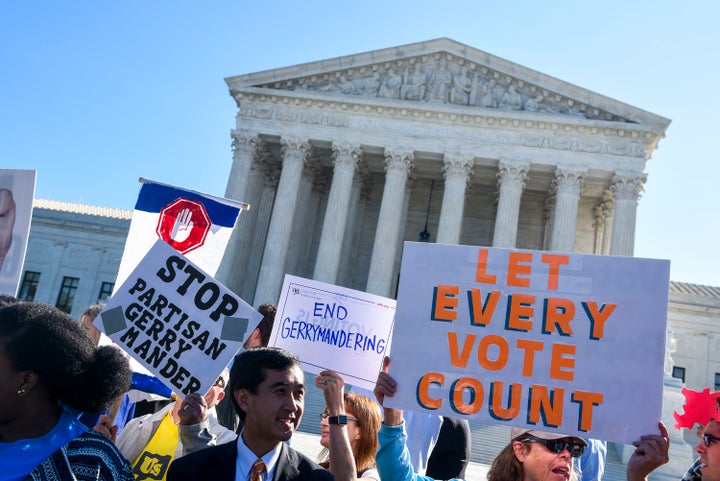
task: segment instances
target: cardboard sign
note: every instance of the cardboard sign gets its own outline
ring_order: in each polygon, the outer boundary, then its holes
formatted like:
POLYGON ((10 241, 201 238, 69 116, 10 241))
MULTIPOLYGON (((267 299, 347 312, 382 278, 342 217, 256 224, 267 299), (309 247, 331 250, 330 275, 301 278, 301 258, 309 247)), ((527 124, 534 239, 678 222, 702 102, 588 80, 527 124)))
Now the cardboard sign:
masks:
POLYGON ((262 315, 163 241, 158 240, 135 269, 107 303, 105 308, 93 323, 109 336, 114 342, 173 390, 183 396, 193 392, 206 393, 262 318, 262 315))
POLYGON ((398 393, 386 401, 387 406, 560 433, 631 444, 643 434, 656 433, 661 414, 670 261, 417 243, 406 243, 403 253, 390 373, 398 382, 398 393))
POLYGON ((395 312, 395 300, 317 281, 286 275, 280 297, 277 314, 270 340, 270 345, 284 348, 298 355, 305 370, 315 374, 327 369, 335 370, 350 384, 368 389, 373 389, 383 358, 388 352, 393 319, 395 312))

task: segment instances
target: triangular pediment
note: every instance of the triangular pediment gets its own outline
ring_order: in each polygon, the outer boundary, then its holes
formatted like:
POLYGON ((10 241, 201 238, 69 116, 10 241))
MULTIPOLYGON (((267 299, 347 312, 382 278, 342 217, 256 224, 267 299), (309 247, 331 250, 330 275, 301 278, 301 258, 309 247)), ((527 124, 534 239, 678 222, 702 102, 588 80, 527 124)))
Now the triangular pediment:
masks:
POLYGON ((485 109, 569 117, 599 121, 641 124, 663 133, 670 121, 664 118, 446 38, 434 40, 227 78, 231 94, 273 90, 333 98, 373 98, 391 103, 412 102, 416 108, 423 103, 473 109, 485 109))

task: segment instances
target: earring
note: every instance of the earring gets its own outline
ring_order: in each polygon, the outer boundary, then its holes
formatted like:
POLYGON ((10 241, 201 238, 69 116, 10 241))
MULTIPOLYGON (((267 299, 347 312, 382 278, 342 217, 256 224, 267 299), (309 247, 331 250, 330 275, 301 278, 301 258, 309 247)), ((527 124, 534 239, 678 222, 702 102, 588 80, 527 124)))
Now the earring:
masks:
POLYGON ((26 392, 25 388, 22 388, 17 391, 17 395, 20 396, 24 395, 26 392))

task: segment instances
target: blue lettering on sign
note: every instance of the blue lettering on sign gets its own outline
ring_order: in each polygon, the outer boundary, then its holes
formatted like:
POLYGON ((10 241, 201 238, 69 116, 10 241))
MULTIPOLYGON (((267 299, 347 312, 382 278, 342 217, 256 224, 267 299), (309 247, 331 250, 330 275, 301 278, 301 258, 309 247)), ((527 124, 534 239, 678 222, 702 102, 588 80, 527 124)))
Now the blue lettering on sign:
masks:
POLYGON ((343 306, 336 303, 331 304, 327 304, 320 302, 315 302, 313 312, 313 317, 326 319, 329 318, 334 319, 343 320, 347 318, 348 313, 347 309, 343 306))
POLYGON ((281 326, 281 337, 287 339, 292 339, 303 340, 311 342, 320 342, 342 348, 350 349, 363 352, 372 351, 382 355, 385 351, 387 340, 376 335, 365 335, 358 332, 351 332, 344 330, 335 330, 319 325, 312 324, 302 321, 292 320, 288 317, 283 319, 281 326))

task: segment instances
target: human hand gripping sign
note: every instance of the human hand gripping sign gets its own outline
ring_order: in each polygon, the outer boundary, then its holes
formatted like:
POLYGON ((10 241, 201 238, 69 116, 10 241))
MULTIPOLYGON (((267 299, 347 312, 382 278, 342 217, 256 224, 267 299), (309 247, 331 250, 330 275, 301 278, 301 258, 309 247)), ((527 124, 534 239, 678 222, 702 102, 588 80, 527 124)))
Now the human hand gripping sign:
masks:
POLYGON ((328 413, 332 416, 341 415, 345 413, 344 398, 343 399, 344 387, 344 380, 340 375, 333 371, 329 370, 323 370, 316 378, 315 383, 317 387, 323 390, 328 413))
POLYGON ((192 214, 190 209, 186 208, 181 211, 179 216, 176 219, 172 230, 170 236, 173 241, 180 243, 186 240, 189 236, 195 223, 192 220, 192 214))

